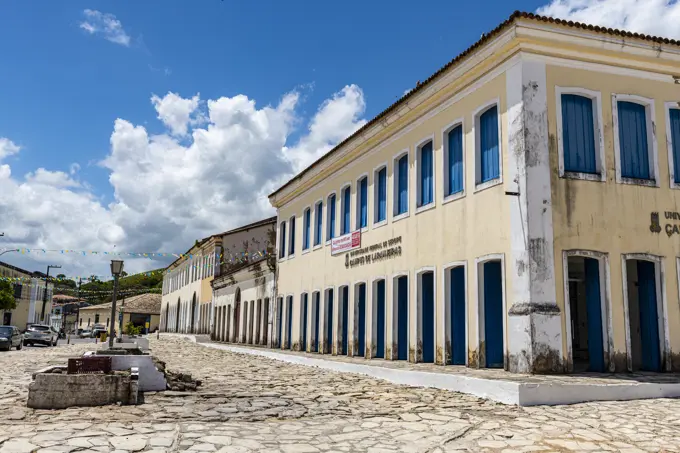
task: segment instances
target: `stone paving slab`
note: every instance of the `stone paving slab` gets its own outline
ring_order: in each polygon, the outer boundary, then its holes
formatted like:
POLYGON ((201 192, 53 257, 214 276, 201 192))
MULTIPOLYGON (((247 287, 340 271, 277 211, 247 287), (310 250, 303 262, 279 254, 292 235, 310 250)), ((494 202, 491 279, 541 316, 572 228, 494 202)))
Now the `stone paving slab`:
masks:
MULTIPOLYGON (((502 370, 474 369, 458 366, 442 366, 431 364, 413 364, 403 361, 389 361, 381 359, 366 360, 362 358, 298 352, 289 350, 271 349, 246 345, 201 341, 203 346, 236 352, 257 355, 296 364, 322 368, 342 372, 360 373, 397 384, 421 387, 430 387, 465 393, 503 403, 525 406, 565 404, 571 404, 596 401, 615 401, 657 398, 680 398, 680 375, 672 373, 642 373, 620 374, 588 373, 577 375, 525 375, 509 373, 502 370)), ((178 336, 191 341, 197 341, 192 335, 178 336)))
POLYGON ((3 404, 3 421, 0 425, 0 453, 29 452, 128 452, 145 451, 168 452, 358 452, 538 452, 594 451, 633 452, 680 452, 680 400, 666 399, 523 408, 499 404, 449 391, 401 386, 357 374, 341 373, 292 364, 251 355, 209 348, 177 338, 151 339, 152 352, 165 362, 170 370, 189 373, 204 382, 197 392, 160 392, 145 395, 145 403, 139 406, 111 406, 95 408, 75 408, 53 411, 26 409, 25 404, 30 372, 83 352, 87 347, 32 348, 0 354, 0 400, 3 404))

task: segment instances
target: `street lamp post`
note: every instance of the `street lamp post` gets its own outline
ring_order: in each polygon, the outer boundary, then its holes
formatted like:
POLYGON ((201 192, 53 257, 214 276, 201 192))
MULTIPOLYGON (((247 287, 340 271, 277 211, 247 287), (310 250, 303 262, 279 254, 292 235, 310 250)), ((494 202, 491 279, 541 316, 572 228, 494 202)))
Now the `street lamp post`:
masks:
POLYGON ((109 341, 109 349, 113 348, 114 337, 114 333, 116 310, 116 302, 118 287, 118 279, 123 270, 123 260, 112 260, 110 265, 112 274, 114 278, 113 294, 111 307, 109 341))
POLYGON ((48 288, 50 268, 60 269, 62 267, 59 265, 48 265, 47 267, 47 271, 45 279, 45 286, 43 296, 43 302, 41 310, 41 322, 44 322, 45 308, 46 308, 48 288))

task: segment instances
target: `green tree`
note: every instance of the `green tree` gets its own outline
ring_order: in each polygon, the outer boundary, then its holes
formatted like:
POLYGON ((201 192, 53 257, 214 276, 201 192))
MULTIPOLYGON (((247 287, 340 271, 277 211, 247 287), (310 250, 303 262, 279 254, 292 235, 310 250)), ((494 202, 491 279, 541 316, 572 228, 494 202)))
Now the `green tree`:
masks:
POLYGON ((0 281, 0 310, 12 310, 16 308, 16 301, 14 297, 14 293, 12 284, 7 281, 0 281))

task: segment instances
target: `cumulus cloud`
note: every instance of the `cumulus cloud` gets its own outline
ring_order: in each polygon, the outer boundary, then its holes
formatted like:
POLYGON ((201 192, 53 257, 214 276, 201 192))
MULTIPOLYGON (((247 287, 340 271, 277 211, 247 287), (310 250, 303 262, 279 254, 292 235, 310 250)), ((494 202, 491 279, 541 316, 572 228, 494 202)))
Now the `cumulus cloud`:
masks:
POLYGON ((12 155, 16 154, 20 151, 20 147, 7 138, 0 137, 0 163, 5 158, 12 155))
POLYGON ((285 154, 294 167, 295 172, 302 170, 326 153, 336 144, 350 135, 365 124, 366 120, 361 118, 365 110, 365 101, 362 89, 356 85, 348 85, 323 103, 309 125, 308 134, 300 140, 299 144, 285 150, 285 154))
POLYGON ((121 22, 117 19, 115 15, 108 13, 103 13, 96 10, 86 9, 83 11, 84 19, 79 25, 81 29, 92 35, 101 35, 105 40, 128 47, 130 45, 131 39, 124 29, 121 22))
POLYGON ((162 121, 170 130, 172 134, 182 136, 187 134, 189 123, 199 123, 201 118, 192 116, 198 107, 200 100, 200 95, 198 94, 188 99, 181 98, 177 93, 169 92, 162 98, 154 94, 151 98, 151 101, 158 114, 158 119, 162 121))
POLYGON ((680 1, 674 0, 553 0, 552 2, 538 9, 537 14, 613 28, 623 29, 634 32, 657 36, 680 39, 680 1))
MULTIPOLYGON (((207 99, 204 104, 197 96, 185 98, 176 93, 152 97, 151 102, 167 132, 153 135, 143 126, 122 118, 115 120, 110 138, 110 151, 99 164, 109 172, 109 181, 114 193, 113 200, 107 204, 85 184, 75 179, 79 166, 72 165, 69 172, 51 171, 40 168, 20 178, 12 176, 9 165, 0 165, 0 210, 3 214, 4 244, 9 240, 14 247, 104 250, 184 252, 197 239, 275 214, 267 198, 268 194, 290 178, 303 166, 312 161, 366 122, 361 117, 366 106, 360 87, 349 85, 323 102, 310 119, 301 117, 302 96, 296 91, 286 93, 274 105, 262 105, 245 95, 207 99), (291 143, 291 134, 303 128, 300 138, 291 143)), ((58 260, 67 275, 107 274, 107 261, 99 257, 31 255, 41 265, 25 264, 30 269, 39 268, 48 260, 58 260)), ((166 266, 167 262, 126 258, 126 271, 133 272, 166 266)), ((19 152, 19 148, 7 139, 0 139, 0 157, 19 152)))

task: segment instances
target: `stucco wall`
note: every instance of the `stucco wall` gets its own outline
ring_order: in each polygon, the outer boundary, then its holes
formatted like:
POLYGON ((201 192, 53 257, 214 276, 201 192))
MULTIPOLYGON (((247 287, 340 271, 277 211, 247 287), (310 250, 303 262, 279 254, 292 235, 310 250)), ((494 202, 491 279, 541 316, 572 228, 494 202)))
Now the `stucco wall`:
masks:
MULTIPOLYGON (((680 236, 676 234, 669 237, 663 229, 666 223, 676 224, 680 222, 664 220, 664 211, 679 211, 680 191, 670 188, 665 102, 680 101, 680 89, 678 85, 630 75, 606 73, 547 65, 551 170, 553 178, 552 192, 557 302, 561 306, 566 330, 563 267, 563 250, 578 249, 608 253, 611 299, 612 335, 617 370, 625 369, 626 337, 624 318, 622 267, 622 254, 641 253, 661 256, 665 269, 665 296, 667 304, 667 320, 674 366, 680 368, 680 308, 678 302, 678 272, 675 258, 680 256, 680 236), (555 86, 586 88, 600 93, 603 125, 602 130, 605 153, 606 182, 578 180, 558 177, 557 123, 555 86), (658 152, 658 188, 616 183, 612 94, 632 94, 653 99, 655 104, 654 115, 655 140, 658 152), (652 212, 659 212, 662 230, 658 234, 650 231, 650 216, 652 212)), ((568 338, 564 336, 564 347, 566 352, 568 338)))
MULTIPOLYGON (((505 108, 506 85, 505 75, 501 74, 429 119, 407 131, 397 131, 375 149, 367 150, 357 159, 345 165, 323 181, 279 209, 279 223, 296 215, 295 257, 279 260, 279 276, 277 292, 280 296, 294 295, 292 338, 300 338, 300 295, 304 292, 312 293, 334 287, 337 301, 338 287, 350 284, 350 306, 353 299, 353 285, 362 281, 367 283, 367 308, 370 304, 371 284, 377 278, 387 278, 386 303, 392 303, 392 277, 400 273, 408 273, 410 313, 416 314, 416 274, 419 270, 434 269, 436 290, 437 355, 443 346, 444 313, 443 300, 443 269, 449 263, 467 261, 468 347, 472 360, 476 360, 477 339, 476 312, 476 285, 475 259, 488 254, 509 254, 509 204, 502 184, 475 193, 475 183, 473 111, 495 99, 500 101, 501 146, 505 152, 508 144, 505 108), (363 175, 369 175, 368 198, 368 227, 362 235, 362 248, 401 236, 401 256, 347 269, 345 265, 345 254, 331 256, 330 243, 326 242, 327 198, 330 193, 336 192, 336 237, 340 231, 341 205, 341 189, 349 182, 352 186, 351 225, 353 231, 356 221, 357 181, 363 175), (441 178, 443 171, 443 130, 461 117, 464 121, 465 197, 444 203, 441 178), (435 208, 416 213, 416 146, 429 136, 434 140, 434 166, 435 208), (405 149, 409 149, 409 216, 393 221, 393 158, 405 149), (308 206, 312 211, 312 245, 315 221, 314 206, 320 200, 324 200, 323 245, 306 253, 302 253, 303 213, 308 206), (374 187, 374 170, 387 163, 387 223, 377 228, 373 227, 374 187)), ((417 323, 414 316, 409 323, 410 349, 415 348, 417 323)), ((390 309, 385 324, 391 326, 390 309)), ((511 292, 508 281, 505 288, 506 294, 511 292)), ((388 326, 388 347, 391 333, 388 326)), ((503 152, 503 163, 507 155, 503 152)))

